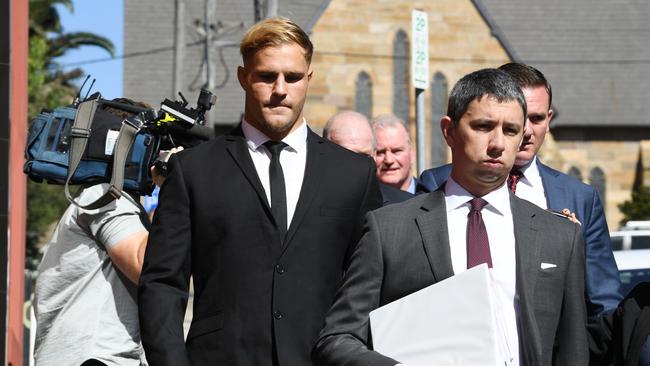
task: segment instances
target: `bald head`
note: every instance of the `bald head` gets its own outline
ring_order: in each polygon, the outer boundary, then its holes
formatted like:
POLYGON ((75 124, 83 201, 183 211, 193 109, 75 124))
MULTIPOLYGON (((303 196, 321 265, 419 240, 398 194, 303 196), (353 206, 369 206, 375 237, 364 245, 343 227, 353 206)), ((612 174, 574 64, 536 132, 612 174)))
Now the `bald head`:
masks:
POLYGON ((329 119, 323 131, 323 137, 343 147, 352 151, 374 157, 375 145, 374 135, 368 119, 363 115, 357 112, 351 111, 344 111, 336 114, 329 119))

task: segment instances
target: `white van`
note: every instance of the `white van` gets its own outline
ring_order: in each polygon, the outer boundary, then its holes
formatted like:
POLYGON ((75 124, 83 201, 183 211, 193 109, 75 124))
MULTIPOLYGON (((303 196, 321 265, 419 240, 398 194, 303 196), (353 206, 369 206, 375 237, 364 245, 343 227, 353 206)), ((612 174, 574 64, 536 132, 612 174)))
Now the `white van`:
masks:
POLYGON ((650 249, 650 221, 630 221, 619 231, 615 231, 610 233, 612 245, 612 250, 616 251, 619 250, 642 249, 650 249))
POLYGON ((619 270, 619 274, 621 282, 621 289, 624 296, 637 284, 641 282, 646 282, 650 281, 650 249, 642 249, 638 250, 632 250, 614 251, 615 260, 619 270))

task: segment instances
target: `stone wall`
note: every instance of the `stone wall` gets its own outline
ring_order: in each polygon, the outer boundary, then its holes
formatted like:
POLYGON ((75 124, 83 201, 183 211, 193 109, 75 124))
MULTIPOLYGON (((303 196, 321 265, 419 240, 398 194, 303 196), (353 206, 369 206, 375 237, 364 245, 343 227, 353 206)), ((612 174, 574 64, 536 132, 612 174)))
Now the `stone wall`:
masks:
POLYGON ((617 205, 630 198, 635 178, 637 165, 639 160, 640 146, 639 141, 561 141, 555 143, 562 156, 561 160, 552 161, 548 164, 563 172, 568 172, 571 167, 575 167, 581 172, 583 182, 590 184, 589 176, 593 168, 600 168, 605 173, 606 181, 606 196, 604 201, 605 211, 610 231, 616 230, 620 227, 619 223, 622 217, 617 205))
MULTIPOLYGON (((430 81, 436 72, 443 72, 450 88, 463 75, 481 68, 498 66, 510 60, 501 45, 491 34, 489 28, 471 2, 467 0, 411 1, 394 0, 333 0, 313 29, 311 36, 315 49, 312 65, 314 72, 310 85, 305 113, 311 126, 317 131, 323 126, 329 117, 338 111, 355 108, 355 82, 359 73, 364 71, 370 75, 372 86, 372 116, 392 112, 393 98, 393 41, 398 30, 406 31, 411 41, 411 10, 415 8, 426 11, 429 18, 430 81)), ((414 91, 409 91, 411 136, 415 142, 415 124, 414 91)), ((430 114, 430 91, 426 90, 427 122, 430 114)), ((432 123, 433 128, 440 128, 437 120, 432 123)), ((427 131, 427 140, 431 134, 427 131)))

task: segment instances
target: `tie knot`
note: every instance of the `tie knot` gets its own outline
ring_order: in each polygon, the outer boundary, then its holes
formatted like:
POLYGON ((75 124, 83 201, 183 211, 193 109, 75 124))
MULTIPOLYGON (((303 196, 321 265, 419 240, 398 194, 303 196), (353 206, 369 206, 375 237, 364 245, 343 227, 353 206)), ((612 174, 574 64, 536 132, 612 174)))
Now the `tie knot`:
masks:
POLYGON ((516 168, 514 168, 510 171, 509 176, 512 178, 510 179, 514 178, 518 180, 522 177, 523 177, 523 173, 520 169, 516 168))
POLYGON ((278 156, 279 156, 280 152, 287 146, 289 146, 287 144, 281 141, 277 141, 269 140, 264 143, 264 145, 270 152, 273 157, 278 156))
POLYGON ((469 201, 471 206, 471 208, 470 212, 473 211, 481 211, 488 203, 488 202, 481 198, 476 197, 478 198, 473 198, 473 199, 469 201))

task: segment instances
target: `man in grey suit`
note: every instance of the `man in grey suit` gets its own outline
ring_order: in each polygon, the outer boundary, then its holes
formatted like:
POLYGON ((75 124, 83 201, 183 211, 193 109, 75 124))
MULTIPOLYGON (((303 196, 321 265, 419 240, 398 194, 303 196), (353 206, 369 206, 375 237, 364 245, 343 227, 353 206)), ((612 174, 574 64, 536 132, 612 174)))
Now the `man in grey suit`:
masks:
POLYGON ((351 257, 351 263, 312 355, 315 365, 395 365, 400 363, 373 350, 368 317, 370 311, 482 263, 488 263, 496 285, 495 294, 500 303, 509 304, 503 307, 505 323, 501 354, 506 365, 587 365, 588 361, 584 291, 584 245, 579 225, 545 211, 511 194, 505 183, 522 139, 526 113, 526 103, 522 92, 513 79, 500 69, 483 69, 465 76, 456 85, 449 96, 448 115, 440 121, 443 134, 452 152, 452 173, 443 189, 371 212, 367 215, 363 236, 351 257))

